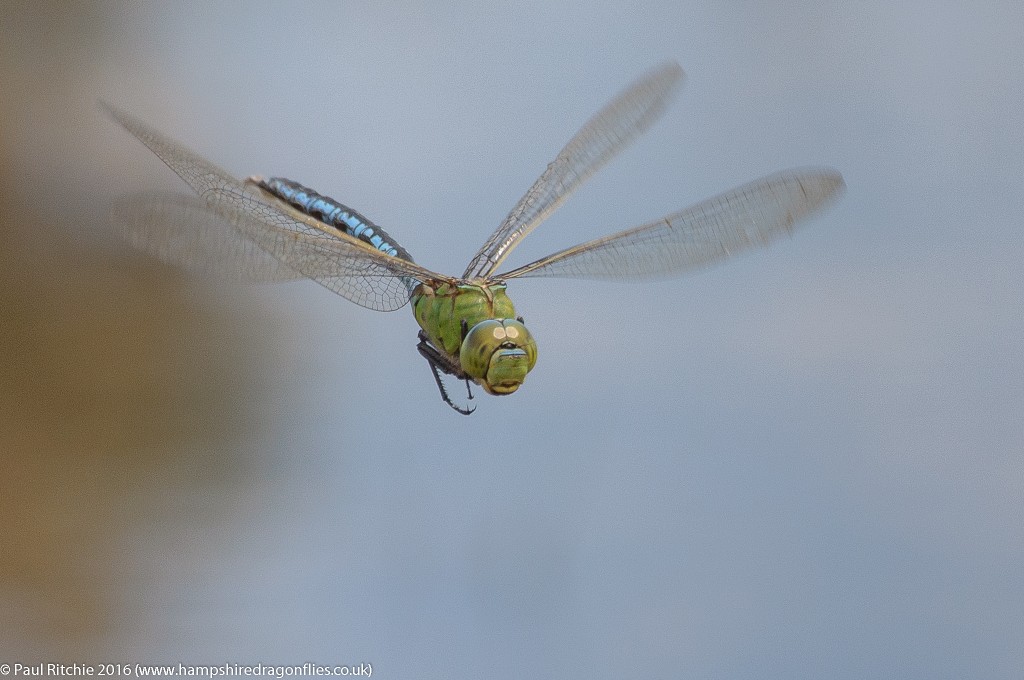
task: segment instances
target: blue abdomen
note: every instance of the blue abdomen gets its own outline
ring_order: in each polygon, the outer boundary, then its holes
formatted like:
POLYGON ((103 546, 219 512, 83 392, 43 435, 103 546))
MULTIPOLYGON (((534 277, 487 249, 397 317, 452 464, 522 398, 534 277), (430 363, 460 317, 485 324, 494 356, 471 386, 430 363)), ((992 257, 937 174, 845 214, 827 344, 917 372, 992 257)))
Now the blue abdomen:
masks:
POLYGON ((385 231, 358 212, 336 201, 298 183, 284 178, 273 178, 259 181, 261 187, 299 210, 364 242, 386 254, 412 262, 412 256, 388 235, 385 231))

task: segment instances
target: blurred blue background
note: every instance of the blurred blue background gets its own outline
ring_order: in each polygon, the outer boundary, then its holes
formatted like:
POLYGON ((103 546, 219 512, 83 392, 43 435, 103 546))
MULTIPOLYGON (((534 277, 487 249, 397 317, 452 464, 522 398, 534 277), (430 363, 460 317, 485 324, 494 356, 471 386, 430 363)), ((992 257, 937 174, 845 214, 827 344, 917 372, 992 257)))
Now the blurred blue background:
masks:
POLYGON ((0 12, 0 180, 4 186, 0 441, 6 466, 0 505, 0 607, 6 610, 0 661, 371 664, 379 677, 1019 678, 1024 670, 1024 389, 1021 158, 1024 124, 1024 10, 1019 3, 755 2, 713 4, 675 1, 637 5, 586 2, 424 3, 7 3, 0 12), (98 97, 126 109, 235 173, 289 176, 353 206, 387 229, 426 267, 455 275, 579 125, 635 77, 667 58, 688 71, 684 88, 661 122, 586 186, 513 254, 512 265, 664 214, 774 170, 808 163, 835 166, 849 183, 846 196, 790 239, 689 278, 639 285, 539 280, 516 282, 509 291, 540 345, 539 364, 519 393, 507 398, 477 397, 477 413, 465 419, 443 406, 416 344, 411 313, 370 313, 309 282, 245 289, 209 286, 132 252, 112 238, 104 216, 115 196, 184 186, 155 157, 97 109, 98 97))

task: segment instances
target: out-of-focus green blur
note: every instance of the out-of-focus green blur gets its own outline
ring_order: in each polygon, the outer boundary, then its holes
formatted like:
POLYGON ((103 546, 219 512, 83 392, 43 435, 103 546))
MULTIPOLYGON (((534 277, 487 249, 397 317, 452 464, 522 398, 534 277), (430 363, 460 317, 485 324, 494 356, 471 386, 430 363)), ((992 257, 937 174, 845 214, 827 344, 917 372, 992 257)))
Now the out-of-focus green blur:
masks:
POLYGON ((257 309, 238 311, 179 276, 109 239, 105 221, 111 194, 100 189, 105 177, 116 176, 116 158, 100 149, 91 131, 102 128, 104 118, 88 100, 98 94, 90 83, 101 60, 106 33, 117 29, 116 13, 96 3, 5 3, 0 12, 0 395, 0 612, 0 650, 21 660, 102 659, 132 620, 124 606, 152 571, 137 541, 162 521, 161 506, 188 513, 189 490, 217 485, 211 496, 230 500, 253 476, 247 444, 258 441, 266 422, 264 394, 272 359, 257 309), (262 354, 259 370, 252 359, 262 354))

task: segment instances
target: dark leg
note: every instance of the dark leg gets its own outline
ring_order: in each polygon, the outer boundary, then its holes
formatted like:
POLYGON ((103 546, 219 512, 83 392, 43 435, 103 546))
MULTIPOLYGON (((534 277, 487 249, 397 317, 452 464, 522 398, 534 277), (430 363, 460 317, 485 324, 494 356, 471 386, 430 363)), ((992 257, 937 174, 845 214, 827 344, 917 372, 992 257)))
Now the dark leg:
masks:
POLYGON ((428 362, 443 401, 453 409, 464 415, 470 415, 476 408, 466 409, 455 405, 450 398, 440 378, 440 371, 466 381, 469 399, 473 398, 469 385, 468 377, 444 355, 431 345, 422 330, 419 335, 418 351, 428 362))
MULTIPOLYGON (((467 322, 464 318, 461 321, 461 338, 464 343, 469 331, 467 322)), ((467 391, 468 399, 472 401, 473 397, 471 390, 470 382, 468 378, 464 378, 465 382, 467 391)))

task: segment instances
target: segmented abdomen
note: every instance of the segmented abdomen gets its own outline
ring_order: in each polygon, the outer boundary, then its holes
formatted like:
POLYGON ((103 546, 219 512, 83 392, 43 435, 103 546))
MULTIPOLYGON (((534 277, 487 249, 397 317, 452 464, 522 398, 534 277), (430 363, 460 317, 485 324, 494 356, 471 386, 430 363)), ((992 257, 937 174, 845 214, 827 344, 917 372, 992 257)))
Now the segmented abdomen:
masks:
POLYGON ((336 201, 298 183, 284 178, 271 178, 266 180, 260 179, 259 186, 301 211, 354 237, 389 255, 413 262, 412 256, 381 228, 356 211, 336 201))

